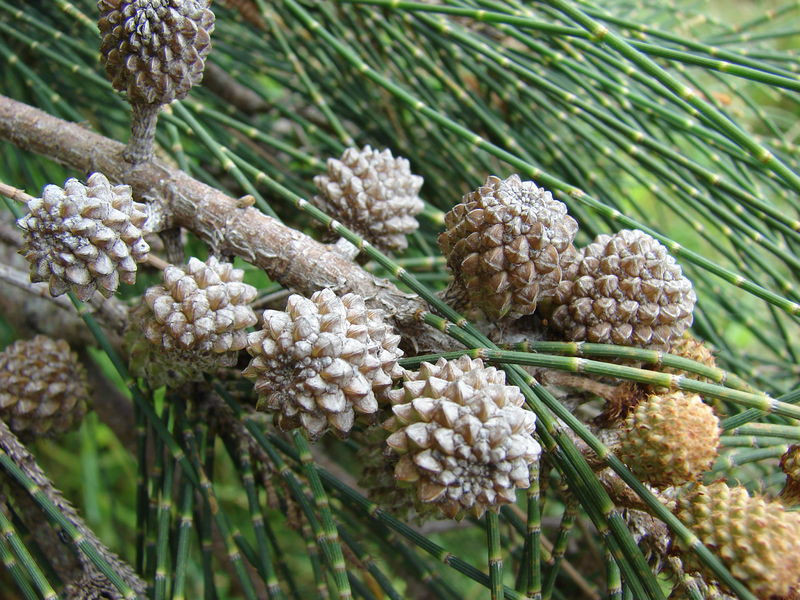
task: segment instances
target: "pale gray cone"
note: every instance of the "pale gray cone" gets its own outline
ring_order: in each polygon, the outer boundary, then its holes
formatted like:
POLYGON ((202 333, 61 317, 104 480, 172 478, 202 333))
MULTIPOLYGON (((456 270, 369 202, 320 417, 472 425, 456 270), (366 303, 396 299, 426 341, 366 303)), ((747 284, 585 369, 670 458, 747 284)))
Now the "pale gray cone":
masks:
POLYGON ((135 282, 137 263, 147 260, 149 247, 143 238, 143 228, 146 218, 144 205, 133 201, 130 187, 126 185, 112 185, 102 173, 93 173, 84 184, 72 178, 65 182, 63 189, 55 185, 45 186, 42 197, 33 199, 28 203, 28 214, 17 221, 24 234, 24 243, 20 251, 30 264, 31 281, 48 281, 51 295, 58 296, 71 290, 83 301, 90 299, 96 290, 108 298, 116 291, 121 281, 130 284, 135 282))

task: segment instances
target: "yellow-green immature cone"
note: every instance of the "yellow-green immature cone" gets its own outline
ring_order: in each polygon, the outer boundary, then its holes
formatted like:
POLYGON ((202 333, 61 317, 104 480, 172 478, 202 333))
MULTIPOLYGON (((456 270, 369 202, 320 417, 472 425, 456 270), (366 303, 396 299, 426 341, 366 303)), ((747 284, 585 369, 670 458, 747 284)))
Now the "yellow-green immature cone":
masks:
MULTIPOLYGON (((771 502, 760 496, 751 497, 743 487, 732 488, 721 481, 708 486, 696 485, 683 490, 678 499, 676 515, 719 558, 737 579, 744 583, 759 600, 784 600, 800 583, 800 513, 788 512, 779 502, 771 502)), ((684 546, 680 540, 676 540, 676 545, 687 568, 696 569, 708 578, 714 578, 689 548, 684 546)))
POLYGON ((45 336, 37 336, 30 340, 21 340, 13 343, 0 353, 0 417, 17 434, 34 436, 63 433, 78 426, 86 413, 89 393, 85 371, 66 341, 52 339, 45 336))
POLYGON ((710 468, 716 456, 720 438, 719 421, 711 407, 705 404, 697 394, 676 391, 659 395, 651 395, 637 405, 623 423, 619 445, 619 457, 629 466, 633 473, 655 487, 661 488, 693 481, 710 468))
POLYGON ((500 505, 515 502, 517 489, 529 487, 529 466, 538 460, 541 448, 534 439, 535 415, 523 407, 524 399, 518 387, 506 385, 504 372, 491 367, 484 367, 482 361, 463 356, 451 361, 440 359, 436 364, 422 363, 418 373, 407 373, 402 389, 390 392, 394 415, 384 423, 384 428, 391 433, 386 444, 401 457, 395 467, 395 479, 412 486, 420 502, 436 504, 448 518, 460 518, 468 512, 480 517, 487 510, 499 511, 500 505))

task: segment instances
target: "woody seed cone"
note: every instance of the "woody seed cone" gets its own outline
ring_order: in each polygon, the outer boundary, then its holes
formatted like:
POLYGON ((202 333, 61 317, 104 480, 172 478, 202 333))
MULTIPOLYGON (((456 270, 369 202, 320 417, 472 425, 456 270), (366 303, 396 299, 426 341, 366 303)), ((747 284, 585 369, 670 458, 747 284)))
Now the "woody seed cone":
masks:
POLYGON ((30 340, 16 341, 0 353, 0 416, 16 434, 41 435, 62 433, 78 426, 86 413, 88 400, 88 385, 84 369, 65 341, 52 339, 45 336, 37 336, 30 340))
POLYGON ((290 296, 285 311, 268 310, 263 313, 263 329, 250 335, 248 351, 254 358, 244 372, 245 376, 253 380, 259 397, 259 408, 278 412, 278 424, 282 429, 304 428, 312 439, 316 439, 330 429, 340 436, 347 436, 357 415, 375 415, 379 400, 384 399, 393 379, 399 377, 402 372, 396 361, 403 353, 397 346, 400 340, 384 322, 382 311, 368 309, 360 296, 348 294, 340 298, 331 289, 323 289, 307 299, 299 295, 290 296))
POLYGON ((465 289, 472 305, 484 311, 489 318, 516 318, 533 313, 539 300, 550 296, 561 281, 563 272, 574 259, 575 253, 572 243, 578 227, 576 221, 568 215, 565 204, 552 198, 552 194, 530 181, 523 182, 517 174, 503 180, 490 175, 482 187, 465 195, 445 216, 445 230, 439 237, 439 244, 455 277, 455 286, 465 289))
POLYGON ((73 178, 66 180, 63 189, 55 185, 46 185, 40 198, 34 198, 28 202, 28 213, 18 221, 18 226, 23 230, 24 242, 20 252, 30 264, 30 277, 33 282, 47 281, 53 297, 71 290, 83 301, 89 300, 96 290, 107 298, 117 290, 120 281, 130 284, 135 282, 137 263, 145 261, 150 250, 141 232, 146 219, 144 204, 133 202, 130 187, 126 185, 111 185, 106 177, 99 173, 92 173, 85 185, 73 178))
POLYGON ((314 197, 314 204, 355 231, 379 249, 402 252, 407 246, 406 235, 413 233, 419 227, 415 216, 423 210, 424 206, 418 195, 424 179, 411 173, 408 160, 400 157, 394 158, 389 150, 377 151, 367 145, 362 149, 348 148, 339 160, 329 158, 327 174, 315 176, 314 182, 320 194, 314 197))
POLYGON ((482 361, 463 356, 453 361, 439 360, 436 364, 422 363, 419 372, 406 374, 403 389, 390 392, 394 415, 383 425, 391 433, 386 444, 401 457, 395 468, 395 477, 399 482, 413 485, 420 502, 436 504, 446 516, 460 518, 467 512, 480 516, 488 509, 497 511, 502 504, 514 502, 516 489, 529 487, 529 467, 540 456, 540 447, 533 437, 535 418, 533 413, 523 408, 523 397, 518 387, 505 385, 505 373, 492 367, 484 367, 482 361))

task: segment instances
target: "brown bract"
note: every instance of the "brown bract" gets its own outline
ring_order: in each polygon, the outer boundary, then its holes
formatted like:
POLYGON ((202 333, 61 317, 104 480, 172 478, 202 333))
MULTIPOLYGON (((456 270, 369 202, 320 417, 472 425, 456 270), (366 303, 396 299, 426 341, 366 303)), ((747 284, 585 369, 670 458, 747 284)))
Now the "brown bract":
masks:
POLYGON ((800 504, 800 444, 792 444, 782 456, 780 460, 780 466, 787 477, 780 498, 783 503, 789 506, 800 504))

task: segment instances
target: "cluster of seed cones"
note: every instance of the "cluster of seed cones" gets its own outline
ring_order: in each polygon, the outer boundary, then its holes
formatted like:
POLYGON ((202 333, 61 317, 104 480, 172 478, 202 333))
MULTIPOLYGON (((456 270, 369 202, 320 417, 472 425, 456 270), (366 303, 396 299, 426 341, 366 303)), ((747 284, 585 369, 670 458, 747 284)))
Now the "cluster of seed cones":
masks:
POLYGON ((491 319, 516 318, 533 313, 541 303, 545 303, 544 316, 556 335, 569 339, 666 349, 691 325, 695 296, 691 282, 683 275, 680 267, 659 242, 640 230, 624 230, 612 235, 602 235, 584 249, 576 249, 572 244, 579 226, 567 213, 566 206, 542 189, 513 175, 505 180, 490 176, 483 186, 465 196, 445 217, 445 231, 438 239, 453 275, 455 286, 464 290, 470 304, 480 309, 491 319))

